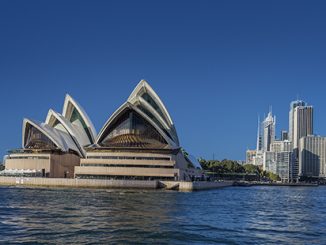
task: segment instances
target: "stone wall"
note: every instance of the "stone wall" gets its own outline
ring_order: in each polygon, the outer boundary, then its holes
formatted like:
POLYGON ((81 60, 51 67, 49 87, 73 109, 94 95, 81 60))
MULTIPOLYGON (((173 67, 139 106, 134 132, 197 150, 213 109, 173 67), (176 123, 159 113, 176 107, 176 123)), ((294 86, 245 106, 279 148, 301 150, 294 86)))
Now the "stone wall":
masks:
POLYGON ((50 155, 51 163, 51 167, 50 176, 48 177, 59 178, 74 178, 74 170, 75 166, 79 166, 80 164, 80 160, 79 156, 72 154, 66 153, 64 154, 59 154, 61 155, 56 154, 52 154, 50 155))
POLYGON ((47 178, 13 177, 0 177, 0 185, 32 186, 53 187, 62 187, 85 188, 123 188, 127 189, 131 188, 146 189, 159 189, 157 188, 175 189, 181 191, 193 191, 202 190, 213 189, 231 186, 233 185, 233 181, 217 182, 197 182, 175 181, 158 181, 154 180, 152 181, 130 180, 115 180, 93 179, 77 179, 55 178, 47 178))
POLYGON ((149 181, 127 180, 109 180, 87 179, 76 179, 54 178, 40 178, 18 177, 0 177, 0 185, 16 185, 33 186, 56 187, 76 187, 107 188, 131 188, 150 189, 154 189, 158 188, 158 181, 149 181))
POLYGON ((181 181, 160 181, 160 186, 167 189, 177 189, 177 188, 181 191, 190 191, 203 190, 220 188, 224 187, 233 186, 234 181, 215 182, 211 182, 201 181, 197 182, 181 181))

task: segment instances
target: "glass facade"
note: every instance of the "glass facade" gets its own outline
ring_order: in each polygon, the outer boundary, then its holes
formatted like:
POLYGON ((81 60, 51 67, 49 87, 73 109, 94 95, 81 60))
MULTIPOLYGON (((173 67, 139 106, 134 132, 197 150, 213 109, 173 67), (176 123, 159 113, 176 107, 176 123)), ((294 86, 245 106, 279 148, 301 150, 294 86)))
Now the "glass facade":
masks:
POLYGON ((70 123, 71 121, 72 123, 76 121, 79 121, 82 125, 82 126, 85 131, 90 142, 93 142, 93 140, 90 132, 88 127, 87 126, 85 122, 76 108, 74 106, 74 108, 71 115, 70 119, 70 123))
POLYGON ((154 148, 166 148, 168 145, 164 138, 161 135, 154 127, 141 116, 133 110, 128 108, 125 112, 121 114, 111 126, 112 127, 107 128, 104 134, 106 136, 100 143, 101 146, 108 147, 121 147, 154 148))
POLYGON ((150 95, 148 93, 144 93, 141 97, 155 109, 162 118, 166 121, 166 119, 164 115, 164 114, 160 108, 150 95))
POLYGON ((57 147, 46 135, 36 128, 30 124, 27 124, 26 126, 26 130, 27 134, 25 136, 25 144, 24 148, 31 149, 56 149, 57 147))
POLYGON ((152 113, 142 106, 140 105, 136 106, 143 112, 156 123, 165 134, 172 140, 173 140, 172 136, 170 134, 163 126, 159 121, 152 113))

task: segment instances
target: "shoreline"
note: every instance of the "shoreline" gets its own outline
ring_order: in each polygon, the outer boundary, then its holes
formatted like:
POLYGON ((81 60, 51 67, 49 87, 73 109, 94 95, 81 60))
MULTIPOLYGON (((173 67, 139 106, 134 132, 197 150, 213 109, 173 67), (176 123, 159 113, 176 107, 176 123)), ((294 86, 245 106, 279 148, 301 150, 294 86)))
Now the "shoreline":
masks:
POLYGON ((318 184, 304 183, 276 183, 254 182, 221 181, 217 182, 207 181, 196 181, 192 182, 188 181, 175 181, 153 180, 123 180, 101 179, 78 179, 56 178, 23 177, 2 177, 0 179, 0 186, 34 187, 51 188, 82 188, 105 189, 144 189, 142 190, 151 189, 172 190, 176 191, 187 192, 207 190, 216 189, 235 186, 236 187, 268 186, 291 187, 318 187, 318 184))
POLYGON ((307 183, 274 183, 256 182, 253 183, 249 182, 234 182, 234 186, 250 187, 253 186, 275 186, 298 187, 316 187, 320 186, 319 184, 307 183))
POLYGON ((182 181, 170 181, 150 180, 152 181, 144 180, 118 180, 96 179, 78 179, 56 178, 48 178, 26 177, 0 177, 0 186, 29 186, 53 188, 61 187, 66 188, 87 188, 110 189, 163 189, 170 190, 183 191, 187 192, 214 189, 233 186, 234 182, 233 181, 213 182, 200 181, 196 182, 182 181))

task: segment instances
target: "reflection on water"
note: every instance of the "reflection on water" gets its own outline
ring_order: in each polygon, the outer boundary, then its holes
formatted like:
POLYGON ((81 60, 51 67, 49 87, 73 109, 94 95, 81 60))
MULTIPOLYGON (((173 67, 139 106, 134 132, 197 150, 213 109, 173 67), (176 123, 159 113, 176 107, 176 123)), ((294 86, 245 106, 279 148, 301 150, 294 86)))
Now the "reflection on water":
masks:
POLYGON ((147 244, 209 244, 224 243, 233 244, 256 243, 275 243, 279 244, 300 243, 319 244, 326 241, 326 187, 311 188, 275 187, 235 187, 209 191, 186 193, 159 191, 118 190, 72 189, 44 189, 0 187, 0 242, 53 243, 59 244, 66 243, 86 244, 90 243, 99 244, 103 243, 132 244, 138 243, 147 244))

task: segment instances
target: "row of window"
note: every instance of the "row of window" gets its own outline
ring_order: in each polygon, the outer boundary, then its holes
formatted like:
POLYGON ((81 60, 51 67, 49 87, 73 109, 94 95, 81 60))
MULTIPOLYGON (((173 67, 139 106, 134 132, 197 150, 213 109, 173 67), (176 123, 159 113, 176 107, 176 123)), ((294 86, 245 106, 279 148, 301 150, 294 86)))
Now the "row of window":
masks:
POLYGON ((7 158, 9 159, 49 159, 49 157, 45 156, 13 156, 11 157, 7 158))
POLYGON ((167 166, 151 165, 137 165, 115 164, 100 164, 96 163, 92 164, 93 163, 89 164, 81 164, 82 167, 123 167, 146 168, 174 168, 174 166, 167 166))
POLYGON ((113 176, 107 175, 76 175, 76 178, 83 179, 98 179, 117 180, 173 180, 177 180, 177 176, 173 177, 168 177, 150 176, 117 176, 111 175, 113 176))
POLYGON ((1 173, 0 171, 0 176, 15 177, 45 177, 41 172, 31 173, 1 173))
POLYGON ((170 158, 168 157, 138 157, 120 156, 87 156, 87 159, 111 159, 128 160, 155 160, 170 161, 170 158))

